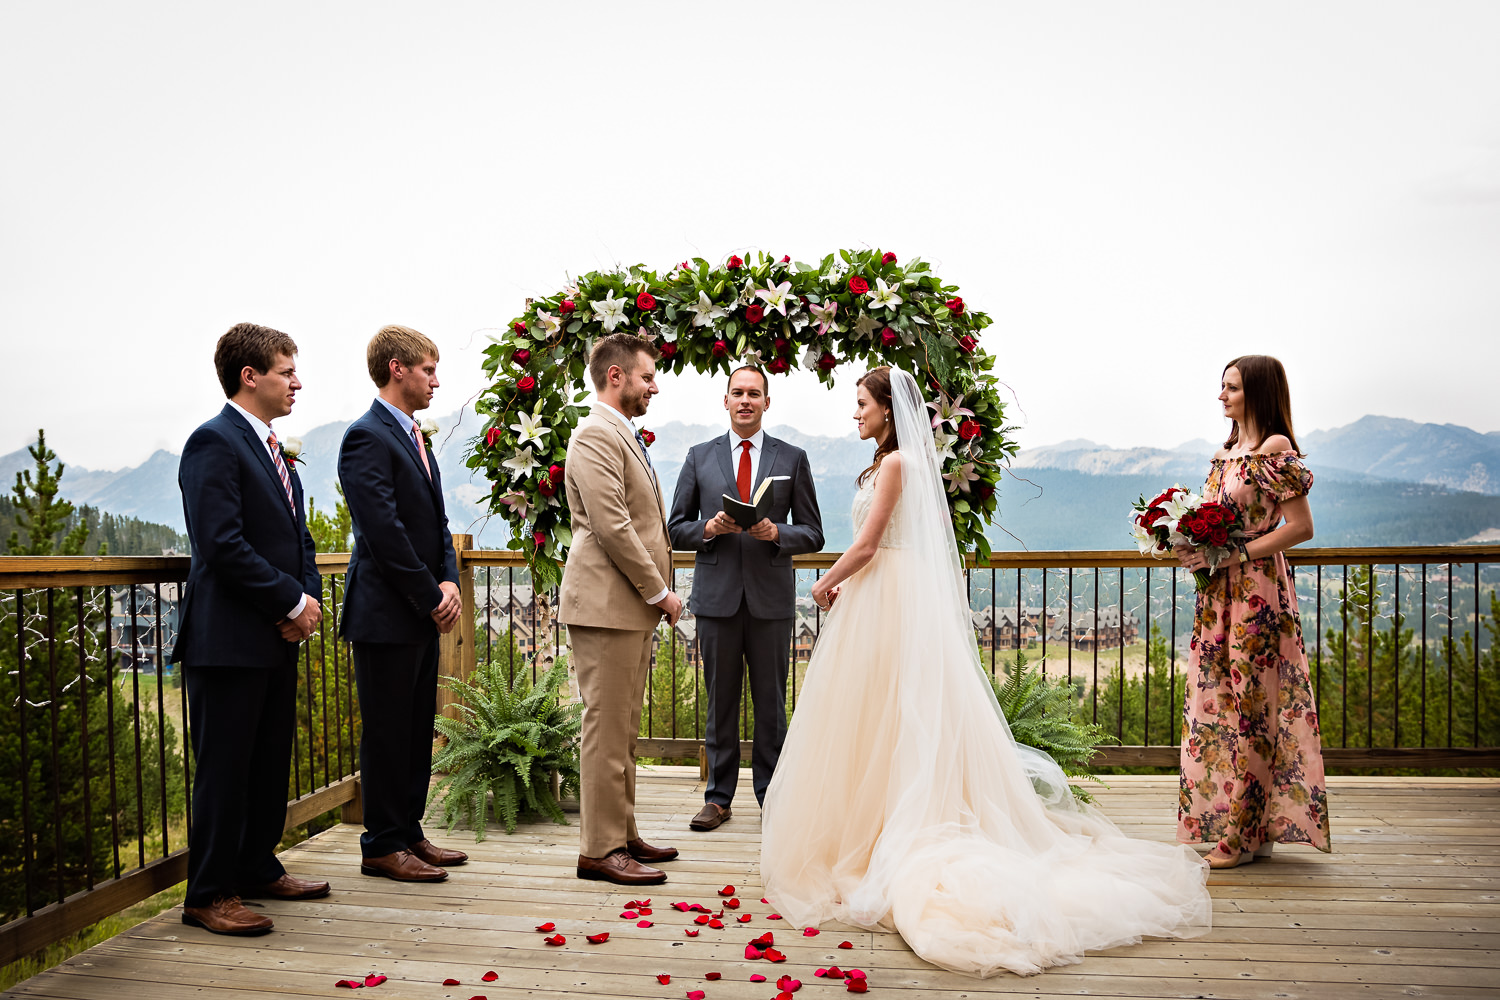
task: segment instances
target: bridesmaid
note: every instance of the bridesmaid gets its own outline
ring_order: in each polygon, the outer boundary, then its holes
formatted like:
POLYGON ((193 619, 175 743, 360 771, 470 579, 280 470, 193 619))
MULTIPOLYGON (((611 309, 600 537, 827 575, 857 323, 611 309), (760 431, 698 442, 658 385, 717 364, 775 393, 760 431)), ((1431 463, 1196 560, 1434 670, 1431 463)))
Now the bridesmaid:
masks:
MULTIPOLYGON (((1224 561, 1197 600, 1187 677, 1182 745, 1178 837, 1181 842, 1214 844, 1205 859, 1211 868, 1232 868, 1270 855, 1274 842, 1308 844, 1327 853, 1330 849, 1326 787, 1318 719, 1305 656, 1297 602, 1284 550, 1313 537, 1313 521, 1307 495, 1314 477, 1302 463, 1293 432, 1288 384, 1283 366, 1274 356, 1248 355, 1232 360, 1223 371, 1219 400, 1232 427, 1227 440, 1212 461, 1203 496, 1235 506, 1242 513, 1248 537, 1239 544, 1237 556, 1224 561)), ((1176 554, 1185 570, 1207 569, 1203 554, 1181 546, 1176 554)))

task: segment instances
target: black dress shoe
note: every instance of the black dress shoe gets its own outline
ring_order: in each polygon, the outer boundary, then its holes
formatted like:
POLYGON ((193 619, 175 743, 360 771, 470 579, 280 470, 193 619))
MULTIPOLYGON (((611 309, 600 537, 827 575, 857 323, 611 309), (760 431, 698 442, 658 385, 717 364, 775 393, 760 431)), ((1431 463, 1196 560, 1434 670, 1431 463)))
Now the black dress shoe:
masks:
POLYGON ((677 859, 679 853, 676 848, 668 847, 655 847, 638 838, 627 842, 626 848, 631 857, 637 861, 647 864, 655 864, 677 859))
POLYGON ((702 810, 690 821, 690 828, 694 830, 703 831, 713 830, 732 817, 731 808, 711 802, 706 802, 702 810))
POLYGON ((629 886, 660 884, 668 880, 665 872, 641 864, 634 859, 625 848, 620 848, 601 858, 590 858, 579 855, 576 872, 579 878, 606 881, 629 886))

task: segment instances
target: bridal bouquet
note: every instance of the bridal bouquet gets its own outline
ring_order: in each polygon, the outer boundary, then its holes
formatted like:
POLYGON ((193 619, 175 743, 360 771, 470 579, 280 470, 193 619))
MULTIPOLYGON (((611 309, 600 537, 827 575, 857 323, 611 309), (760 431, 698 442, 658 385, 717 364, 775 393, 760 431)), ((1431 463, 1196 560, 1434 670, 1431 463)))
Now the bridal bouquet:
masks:
POLYGON ((1174 547, 1182 545, 1203 551, 1209 563, 1209 569, 1194 571, 1196 590, 1200 592, 1207 587, 1211 574, 1223 560, 1234 552, 1230 541, 1244 536, 1243 522, 1238 510, 1229 505, 1207 500, 1177 484, 1148 502, 1143 496, 1132 505, 1131 532, 1142 554, 1160 559, 1171 555, 1174 547))

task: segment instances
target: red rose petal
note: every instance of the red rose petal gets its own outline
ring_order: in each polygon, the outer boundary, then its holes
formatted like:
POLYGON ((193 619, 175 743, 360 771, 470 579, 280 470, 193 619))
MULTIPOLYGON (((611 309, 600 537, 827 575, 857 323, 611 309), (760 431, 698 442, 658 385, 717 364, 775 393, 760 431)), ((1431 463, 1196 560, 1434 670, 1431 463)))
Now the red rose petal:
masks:
POLYGON ((637 912, 642 916, 648 916, 652 915, 653 911, 650 907, 640 907, 637 912))
POLYGON ((786 956, 780 952, 773 948, 767 948, 764 953, 765 959, 772 962, 782 962, 786 960, 786 956))
POLYGON ((815 970, 814 976, 821 978, 827 976, 828 970, 824 968, 819 968, 815 970))
POLYGON ((710 972, 705 974, 704 979, 710 981, 716 981, 722 978, 722 974, 717 972, 710 972))
POLYGON ((671 978, 670 974, 663 973, 657 975, 656 978, 661 985, 666 985, 670 984, 671 978))
POLYGON ((601 933, 587 936, 586 939, 590 944, 599 944, 607 942, 609 938, 609 932, 603 932, 601 933))
POLYGON ((766 982, 766 977, 762 975, 758 974, 753 974, 749 977, 749 981, 754 982, 766 982))
POLYGON ((710 912, 706 906, 695 903, 689 908, 692 910, 697 912, 706 913, 710 912))
POLYGON ((647 928, 653 926, 653 921, 647 920, 641 920, 637 922, 637 927, 642 929, 647 928))
POLYGON ((868 990, 868 984, 867 980, 861 979, 851 979, 846 981, 846 991, 850 993, 866 993, 868 990))
POLYGON ((747 944, 745 947, 744 956, 746 960, 756 960, 764 957, 764 953, 753 944, 747 944))
POLYGON ((721 909, 711 915, 715 919, 722 919, 724 915, 723 909, 721 909))
POLYGON ((461 985, 460 981, 452 978, 448 978, 443 981, 443 986, 452 986, 461 985))
POLYGON ((763 897, 762 897, 760 901, 764 904, 769 905, 769 900, 763 897))
POLYGON ((549 933, 555 930, 555 923, 551 922, 547 922, 534 927, 537 932, 549 933))
POLYGON ((715 918, 708 921, 707 926, 713 929, 721 929, 725 926, 721 920, 715 918))
POLYGON ((341 980, 335 983, 336 987, 348 988, 353 989, 363 988, 363 983, 357 981, 347 980, 341 980))
POLYGON ((730 909, 738 909, 741 904, 739 898, 731 898, 723 905, 730 909))
POLYGON ((371 973, 366 976, 364 983, 365 987, 376 987, 387 981, 388 977, 384 975, 371 973))
POLYGON ((784 991, 777 994, 776 1000, 793 1000, 792 994, 784 991))
POLYGON ((766 919, 773 920, 779 920, 784 918, 778 913, 772 913, 768 914, 766 919))
POLYGON ((788 993, 794 993, 801 989, 802 983, 788 975, 783 975, 777 981, 777 988, 788 993))
POLYGON ((866 979, 867 977, 866 973, 858 969, 850 969, 846 974, 847 977, 851 979, 866 979))
POLYGON ((700 925, 707 924, 712 918, 707 914, 702 914, 694 918, 694 923, 700 925))
POLYGON ((562 946, 566 944, 566 939, 562 934, 557 934, 551 937, 544 938, 544 942, 548 945, 553 946, 562 946))
POLYGON ((671 904, 673 908, 683 912, 689 911, 691 907, 688 903, 681 901, 671 904))
POLYGON ((755 939, 752 943, 760 947, 765 947, 774 944, 774 938, 772 932, 767 931, 759 937, 755 939))
POLYGON ((497 972, 492 970, 487 972, 481 977, 483 982, 495 982, 499 977, 497 972))
POLYGON ((746 923, 752 921, 752 915, 748 914, 741 914, 737 919, 737 922, 742 923, 746 923))
POLYGON ((843 949, 853 949, 853 944, 849 941, 842 941, 836 948, 843 949))
POLYGON ((636 919, 640 916, 636 911, 628 909, 620 913, 620 918, 625 919, 636 919))
POLYGON ((685 935, 691 937, 696 937, 700 935, 700 931, 696 929, 685 929, 684 931, 685 935))
POLYGON ((846 974, 836 966, 827 969, 826 972, 828 978, 835 979, 844 979, 846 974))
POLYGON ((808 937, 817 936, 820 932, 817 928, 809 927, 805 927, 802 931, 803 936, 808 937))
POLYGON ((687 991, 687 1000, 703 1000, 706 996, 706 991, 698 990, 687 991))
POLYGON ((727 897, 734 896, 736 891, 734 885, 726 885, 723 889, 719 890, 719 895, 727 897))
POLYGON ((487 996, 483 995, 477 995, 470 998, 470 1000, 487 1000, 487 996))

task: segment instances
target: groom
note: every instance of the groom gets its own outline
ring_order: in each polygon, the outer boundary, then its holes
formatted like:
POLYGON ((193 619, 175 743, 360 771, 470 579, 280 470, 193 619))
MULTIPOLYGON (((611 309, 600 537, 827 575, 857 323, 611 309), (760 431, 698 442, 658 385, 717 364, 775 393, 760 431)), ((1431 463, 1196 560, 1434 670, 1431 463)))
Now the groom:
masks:
POLYGON ((762 804, 786 735, 785 694, 795 610, 795 583, 792 555, 820 551, 824 538, 813 479, 806 451, 765 434, 761 421, 770 404, 768 379, 762 369, 746 366, 732 372, 724 402, 731 424, 729 433, 690 448, 678 478, 669 523, 674 549, 697 551, 689 609, 695 614, 709 700, 705 739, 710 774, 703 809, 689 822, 692 829, 710 831, 729 819, 739 775, 740 751, 737 726, 744 669, 748 666, 755 721, 752 761, 754 794, 762 804), (720 510, 724 493, 748 502, 761 482, 771 476, 786 476, 788 481, 772 483, 773 499, 768 515, 746 531, 720 510))

